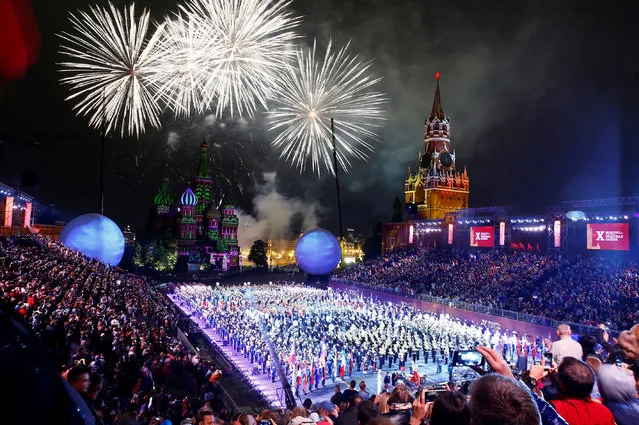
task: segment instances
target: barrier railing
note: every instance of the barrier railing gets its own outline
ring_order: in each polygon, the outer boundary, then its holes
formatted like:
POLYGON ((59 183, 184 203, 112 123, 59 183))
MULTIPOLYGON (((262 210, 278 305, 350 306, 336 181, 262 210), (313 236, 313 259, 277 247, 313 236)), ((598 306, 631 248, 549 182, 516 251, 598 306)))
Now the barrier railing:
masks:
POLYGON ((598 328, 593 326, 563 321, 558 321, 550 318, 523 313, 519 312, 476 304, 469 303, 453 299, 447 299, 426 294, 417 294, 398 287, 390 288, 377 286, 359 282, 342 279, 333 278, 332 281, 346 285, 362 288, 404 297, 416 299, 442 305, 490 315, 512 319, 555 328, 562 323, 566 323, 570 325, 573 332, 582 335, 596 335, 598 328))
MULTIPOLYGON (((152 302, 162 309, 166 315, 173 318, 173 320, 178 319, 169 313, 163 300, 158 298, 160 295, 149 286, 147 282, 145 282, 144 287, 152 302)), ((233 398, 228 393, 224 387, 220 385, 220 388, 223 394, 223 399, 229 414, 229 418, 233 417, 235 413, 240 412, 240 409, 233 398)), ((179 325, 176 326, 177 330, 177 337, 192 353, 196 353, 198 351, 191 341, 186 333, 182 330, 179 325)), ((209 346, 209 352, 212 348, 217 355, 215 360, 221 364, 226 373, 231 373, 233 368, 222 354, 209 342, 207 345, 209 346), (229 366, 226 368, 224 367, 224 363, 229 366)), ((198 399, 197 394, 194 399, 198 399)))

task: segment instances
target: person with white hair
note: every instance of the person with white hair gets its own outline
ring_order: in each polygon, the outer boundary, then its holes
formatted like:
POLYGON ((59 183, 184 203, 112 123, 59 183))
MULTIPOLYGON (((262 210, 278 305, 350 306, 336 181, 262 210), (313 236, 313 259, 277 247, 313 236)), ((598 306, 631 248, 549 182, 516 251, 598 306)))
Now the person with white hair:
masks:
POLYGON ((565 357, 573 357, 581 360, 583 356, 583 349, 581 345, 572 338, 572 332, 570 326, 567 324, 560 324, 557 328, 557 334, 560 339, 552 343, 551 349, 552 357, 552 367, 558 367, 565 357))

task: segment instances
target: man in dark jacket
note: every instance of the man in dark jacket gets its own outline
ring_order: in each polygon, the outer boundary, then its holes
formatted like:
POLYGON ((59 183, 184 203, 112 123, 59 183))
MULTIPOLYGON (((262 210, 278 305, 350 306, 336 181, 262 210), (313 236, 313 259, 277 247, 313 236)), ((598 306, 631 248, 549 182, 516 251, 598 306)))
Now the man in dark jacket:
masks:
POLYGON ((331 403, 332 403, 337 406, 339 406, 343 398, 343 395, 339 384, 335 385, 335 391, 334 395, 330 398, 331 403))
MULTIPOLYGON (((342 411, 334 422, 334 425, 358 425, 358 405, 361 401, 361 397, 355 394, 347 405, 348 407, 343 411, 342 411)), ((344 392, 345 394, 348 390, 344 392)))

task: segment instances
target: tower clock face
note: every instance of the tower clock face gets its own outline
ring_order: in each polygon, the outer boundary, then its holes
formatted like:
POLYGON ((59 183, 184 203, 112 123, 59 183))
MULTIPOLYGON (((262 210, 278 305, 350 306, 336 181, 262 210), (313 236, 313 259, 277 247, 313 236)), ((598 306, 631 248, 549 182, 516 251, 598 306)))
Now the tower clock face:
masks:
POLYGON ((453 165, 453 161, 452 157, 449 152, 445 151, 443 151, 439 156, 440 164, 441 162, 442 167, 447 168, 451 167, 453 165))
POLYGON ((420 161, 421 168, 429 168, 431 164, 431 157, 430 153, 427 152, 423 154, 420 161))

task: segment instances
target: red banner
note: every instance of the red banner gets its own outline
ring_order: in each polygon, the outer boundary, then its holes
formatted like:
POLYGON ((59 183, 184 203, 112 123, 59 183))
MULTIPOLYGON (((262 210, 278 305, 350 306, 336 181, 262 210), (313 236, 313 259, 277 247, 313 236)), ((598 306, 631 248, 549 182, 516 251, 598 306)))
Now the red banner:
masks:
POLYGON ((470 226, 470 247, 487 247, 491 248, 494 247, 494 226, 470 226))
POLYGON ((602 224, 587 224, 587 249, 596 250, 616 250, 629 251, 629 223, 604 223, 602 224))

